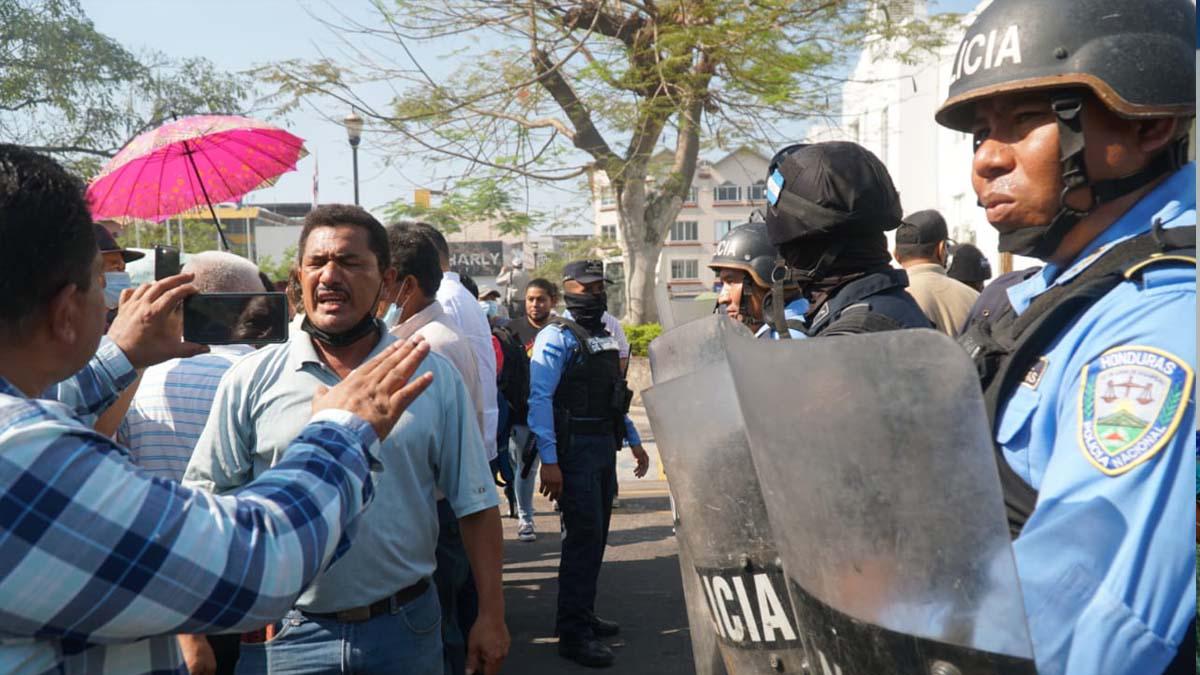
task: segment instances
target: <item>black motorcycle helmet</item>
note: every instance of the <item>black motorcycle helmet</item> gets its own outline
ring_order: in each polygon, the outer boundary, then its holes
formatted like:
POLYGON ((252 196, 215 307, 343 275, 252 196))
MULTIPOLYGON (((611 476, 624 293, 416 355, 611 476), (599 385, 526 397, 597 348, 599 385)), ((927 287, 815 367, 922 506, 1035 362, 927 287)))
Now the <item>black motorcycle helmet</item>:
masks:
POLYGON ((884 232, 896 229, 901 224, 902 210, 899 196, 884 164, 872 153, 858 144, 847 142, 824 142, 789 146, 775 155, 768 169, 766 225, 770 243, 776 245, 792 270, 790 277, 802 283, 821 278, 842 254, 864 254, 863 261, 877 260, 885 265, 889 259, 884 232))
POLYGON ((1000 237, 1000 250, 1047 259, 1059 245, 1066 233, 1095 207, 1129 193, 1178 168, 1186 161, 1187 137, 1182 135, 1168 152, 1142 171, 1116 180, 1090 181, 1086 172, 1081 118, 1084 91, 1089 92, 1118 116, 1129 119, 1195 116, 1196 6, 1191 0, 1062 0, 994 0, 966 31, 953 65, 949 97, 936 114, 938 124, 970 134, 975 102, 997 95, 1033 91, 1048 91, 1058 122, 1064 185, 1059 214, 1044 227, 1019 230, 1000 237), (1065 203, 1067 193, 1083 187, 1092 187, 1093 204, 1085 211, 1074 210, 1065 203))

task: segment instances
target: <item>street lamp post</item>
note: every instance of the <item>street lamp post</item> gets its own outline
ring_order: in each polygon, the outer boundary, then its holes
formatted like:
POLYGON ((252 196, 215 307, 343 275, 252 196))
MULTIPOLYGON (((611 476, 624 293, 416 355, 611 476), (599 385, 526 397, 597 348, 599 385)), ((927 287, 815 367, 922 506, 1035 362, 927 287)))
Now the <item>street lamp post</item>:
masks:
POLYGON ((343 119, 343 123, 346 128, 349 142, 352 149, 354 204, 359 206, 359 189, 358 170, 357 149, 361 140, 364 121, 352 108, 352 112, 343 119))

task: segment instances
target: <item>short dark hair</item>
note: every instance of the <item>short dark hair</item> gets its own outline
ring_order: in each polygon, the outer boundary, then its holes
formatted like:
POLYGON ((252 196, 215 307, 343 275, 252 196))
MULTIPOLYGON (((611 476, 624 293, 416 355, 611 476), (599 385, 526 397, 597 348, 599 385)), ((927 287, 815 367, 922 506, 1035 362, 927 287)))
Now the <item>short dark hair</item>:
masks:
POLYGON ((70 284, 75 284, 82 292, 90 289, 94 276, 94 264, 98 249, 83 182, 51 158, 18 145, 0 144, 0 331, 12 337, 24 334, 28 321, 42 311, 52 296, 70 284))
POLYGON ((415 277, 423 294, 431 298, 435 296, 440 286, 442 275, 438 252, 431 239, 415 224, 408 222, 398 222, 387 226, 387 230, 391 259, 391 266, 398 271, 398 282, 410 274, 415 277))
POLYGON ((938 245, 942 242, 932 242, 934 243, 912 244, 897 244, 895 250, 897 259, 901 261, 921 258, 926 259, 932 259, 936 257, 938 245))
POLYGON ((559 296, 559 291, 557 285, 548 279, 542 278, 535 278, 527 283, 525 289, 526 293, 530 288, 537 288, 542 290, 552 299, 557 299, 559 296))
POLYGON ((460 283, 474 298, 478 298, 479 292, 478 286, 474 280, 470 275, 464 273, 460 275, 460 283))
POLYGON ((355 226, 366 230, 368 237, 368 246, 377 259, 380 272, 390 267, 390 257, 387 232, 381 223, 364 209, 358 206, 342 204, 320 205, 306 215, 299 239, 297 262, 302 262, 307 239, 312 230, 319 227, 355 226))
POLYGON ((447 241, 442 232, 432 225, 423 221, 412 221, 413 225, 418 228, 431 240, 442 260, 448 263, 450 257, 450 253, 447 241))

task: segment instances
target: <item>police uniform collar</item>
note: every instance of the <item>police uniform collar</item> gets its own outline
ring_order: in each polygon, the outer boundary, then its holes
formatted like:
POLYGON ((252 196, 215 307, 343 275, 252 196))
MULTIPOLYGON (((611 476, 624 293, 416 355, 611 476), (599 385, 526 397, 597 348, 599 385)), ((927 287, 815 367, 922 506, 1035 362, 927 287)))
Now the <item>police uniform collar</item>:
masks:
POLYGON ((837 291, 834 295, 818 307, 810 308, 809 317, 810 330, 816 332, 826 323, 839 315, 844 309, 869 297, 893 288, 906 288, 908 284, 908 276, 904 270, 889 269, 871 274, 851 282, 837 291))

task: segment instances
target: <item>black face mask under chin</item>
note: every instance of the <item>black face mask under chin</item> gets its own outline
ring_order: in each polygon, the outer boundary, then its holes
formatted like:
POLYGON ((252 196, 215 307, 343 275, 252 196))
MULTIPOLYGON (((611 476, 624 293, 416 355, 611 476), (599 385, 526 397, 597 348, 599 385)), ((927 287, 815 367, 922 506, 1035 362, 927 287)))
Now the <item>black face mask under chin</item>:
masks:
POLYGON ((602 323, 602 316, 607 306, 607 294, 602 292, 597 294, 585 293, 564 293, 564 299, 566 307, 575 322, 586 327, 599 327, 602 323))
POLYGON ((339 333, 329 333, 317 328, 306 315, 302 322, 301 329, 307 333, 313 338, 324 345, 335 348, 346 347, 356 342, 379 328, 379 323, 373 313, 368 313, 361 321, 346 331, 339 333))

